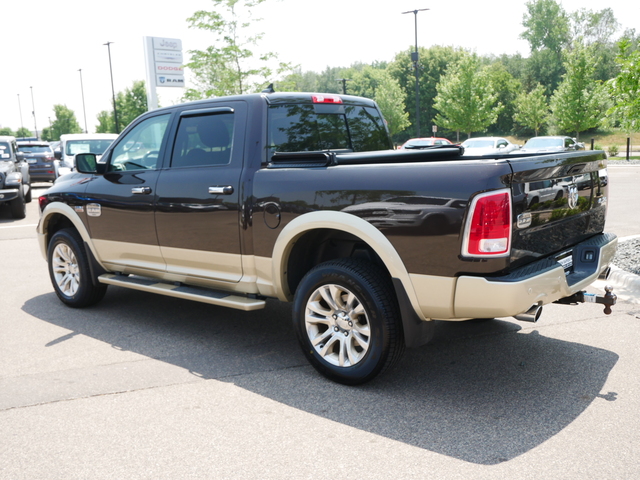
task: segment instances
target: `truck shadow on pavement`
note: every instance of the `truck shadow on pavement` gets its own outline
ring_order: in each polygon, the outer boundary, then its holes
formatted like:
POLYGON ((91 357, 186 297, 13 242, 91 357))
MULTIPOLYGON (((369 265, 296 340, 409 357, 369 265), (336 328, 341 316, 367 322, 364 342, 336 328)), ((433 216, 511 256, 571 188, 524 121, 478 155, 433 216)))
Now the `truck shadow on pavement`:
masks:
POLYGON ((129 351, 183 368, 202 378, 224 381, 297 409, 355 428, 420 448, 476 464, 491 465, 510 460, 544 443, 576 419, 594 401, 615 401, 616 392, 600 392, 619 356, 615 353, 587 345, 548 338, 534 330, 524 334, 519 324, 500 320, 454 323, 439 322, 434 340, 424 347, 408 350, 398 366, 370 383, 360 387, 347 387, 328 381, 315 372, 301 353, 292 328, 290 306, 276 301, 268 302, 267 309, 256 312, 243 312, 114 287, 110 287, 105 299, 97 306, 82 310, 64 307, 53 293, 35 297, 25 303, 22 309, 32 316, 71 331, 42 347, 52 348, 80 334, 108 343, 118 350, 129 351))

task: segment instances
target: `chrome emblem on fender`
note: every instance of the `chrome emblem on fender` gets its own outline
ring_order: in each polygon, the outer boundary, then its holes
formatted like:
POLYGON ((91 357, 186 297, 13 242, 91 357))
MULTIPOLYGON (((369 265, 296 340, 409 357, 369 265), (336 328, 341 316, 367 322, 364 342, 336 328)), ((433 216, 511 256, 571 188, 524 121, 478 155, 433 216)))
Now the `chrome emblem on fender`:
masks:
POLYGON ((96 217, 101 216, 101 205, 96 203, 90 203, 86 205, 86 211, 88 216, 96 217))
POLYGON ((576 184, 572 184, 568 186, 568 196, 567 196, 569 208, 573 209, 577 207, 579 194, 578 196, 578 189, 576 184))

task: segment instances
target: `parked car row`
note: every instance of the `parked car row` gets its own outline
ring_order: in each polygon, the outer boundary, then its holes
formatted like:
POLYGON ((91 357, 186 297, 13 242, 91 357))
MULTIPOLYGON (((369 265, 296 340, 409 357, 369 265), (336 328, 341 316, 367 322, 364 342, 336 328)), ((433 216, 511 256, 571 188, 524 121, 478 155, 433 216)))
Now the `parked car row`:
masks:
POLYGON ((26 140, 20 140, 16 141, 17 150, 28 164, 31 181, 40 182, 54 182, 59 176, 72 171, 75 167, 75 154, 80 153, 93 153, 100 156, 112 142, 117 138, 117 134, 66 134, 61 136, 60 141, 52 142, 41 141, 32 139, 26 140))
MULTIPOLYGON (((479 137, 469 138, 460 144, 464 149, 464 156, 478 156, 513 153, 541 153, 571 151, 581 150, 585 149, 584 143, 579 142, 575 139, 567 136, 537 136, 530 139, 522 146, 510 142, 507 138, 490 136, 492 137, 479 137)), ((430 148, 445 145, 456 145, 446 138, 428 137, 430 138, 411 138, 398 148, 404 150, 410 150, 430 148)))

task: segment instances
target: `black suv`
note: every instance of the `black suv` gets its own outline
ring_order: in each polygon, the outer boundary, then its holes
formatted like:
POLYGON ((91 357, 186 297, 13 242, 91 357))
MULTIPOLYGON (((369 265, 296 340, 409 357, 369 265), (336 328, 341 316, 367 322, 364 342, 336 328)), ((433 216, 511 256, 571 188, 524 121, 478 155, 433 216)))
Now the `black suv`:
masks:
POLYGON ((58 162, 55 158, 54 153, 48 142, 34 141, 17 141, 18 149, 23 155, 29 165, 29 170, 32 181, 39 181, 54 182, 58 177, 58 162))

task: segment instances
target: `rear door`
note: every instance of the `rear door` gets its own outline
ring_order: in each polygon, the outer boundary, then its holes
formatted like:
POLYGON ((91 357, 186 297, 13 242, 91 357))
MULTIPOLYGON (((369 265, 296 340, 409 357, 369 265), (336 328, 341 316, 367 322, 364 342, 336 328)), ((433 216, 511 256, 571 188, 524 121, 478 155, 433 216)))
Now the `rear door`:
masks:
POLYGON ((547 255, 563 253, 573 245, 604 230, 608 193, 606 184, 600 180, 599 170, 606 166, 606 158, 603 152, 579 152, 573 153, 542 155, 510 159, 509 162, 514 173, 512 187, 514 206, 514 223, 512 247, 512 265, 517 266, 547 255))
POLYGON ((159 245, 169 273, 184 276, 194 281, 201 279, 229 282, 238 282, 243 274, 240 244, 240 218, 241 188, 240 181, 243 165, 243 149, 247 107, 244 102, 229 102, 212 108, 183 111, 177 124, 168 164, 158 177, 155 220, 159 245))

